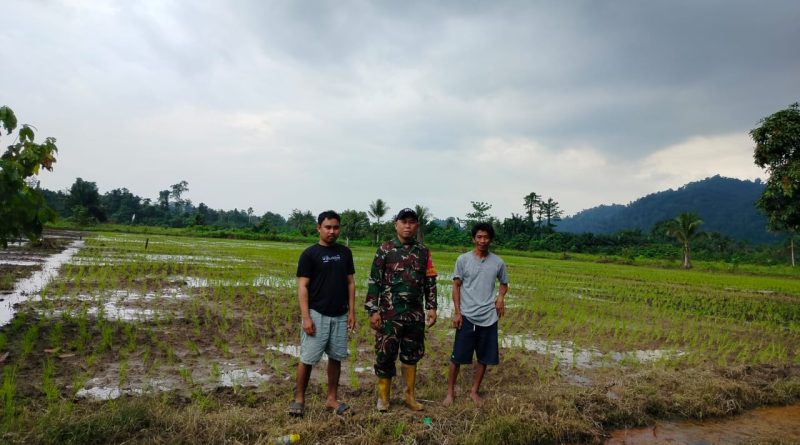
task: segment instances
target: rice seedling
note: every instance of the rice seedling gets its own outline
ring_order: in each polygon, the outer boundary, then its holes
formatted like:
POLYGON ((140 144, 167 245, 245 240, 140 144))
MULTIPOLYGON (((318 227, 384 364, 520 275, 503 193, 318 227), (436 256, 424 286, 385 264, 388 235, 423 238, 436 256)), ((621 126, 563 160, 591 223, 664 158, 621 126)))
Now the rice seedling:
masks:
POLYGON ((3 409, 3 425, 6 430, 10 428, 15 424, 17 413, 16 397, 17 387, 17 366, 6 366, 3 370, 3 381, 1 391, 2 391, 3 409))
POLYGON ((179 373, 179 374, 184 382, 189 386, 194 386, 194 382, 191 371, 192 370, 182 367, 178 369, 179 373))
POLYGON ((47 401, 51 403, 56 401, 59 397, 60 393, 59 389, 54 379, 55 368, 55 364, 52 358, 48 356, 43 365, 42 382, 42 390, 47 401))
POLYGON ((118 379, 118 386, 121 388, 127 383, 129 374, 129 362, 126 356, 121 359, 119 366, 118 379))
POLYGON ((21 354, 20 361, 24 361, 27 357, 33 350, 36 345, 39 335, 39 331, 40 329, 38 323, 36 323, 29 326, 24 335, 22 339, 21 348, 21 354))

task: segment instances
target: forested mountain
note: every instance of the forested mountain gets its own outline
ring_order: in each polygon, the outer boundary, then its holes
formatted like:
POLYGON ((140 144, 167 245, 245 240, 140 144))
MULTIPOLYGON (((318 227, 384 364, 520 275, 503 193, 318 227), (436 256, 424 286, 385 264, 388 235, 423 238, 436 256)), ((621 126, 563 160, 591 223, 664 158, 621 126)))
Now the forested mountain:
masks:
POLYGON ((763 191, 765 185, 760 180, 750 181, 722 177, 718 175, 700 181, 689 183, 675 190, 667 190, 648 195, 626 205, 603 205, 582 211, 573 216, 564 218, 555 229, 560 232, 581 233, 585 232, 600 233, 613 233, 625 229, 639 229, 646 233, 659 221, 670 219, 683 212, 696 212, 705 223, 700 228, 705 231, 718 232, 737 239, 760 243, 777 241, 781 238, 766 231, 767 219, 755 206, 755 202, 763 191))

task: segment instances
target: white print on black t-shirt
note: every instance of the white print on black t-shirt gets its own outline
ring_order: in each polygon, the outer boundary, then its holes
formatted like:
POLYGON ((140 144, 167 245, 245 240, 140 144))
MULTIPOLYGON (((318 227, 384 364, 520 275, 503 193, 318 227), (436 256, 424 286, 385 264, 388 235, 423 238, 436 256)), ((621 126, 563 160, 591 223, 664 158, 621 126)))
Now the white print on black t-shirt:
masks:
POLYGON ((326 263, 330 261, 340 261, 341 259, 340 255, 331 256, 325 255, 321 257, 321 261, 322 259, 323 263, 326 263))

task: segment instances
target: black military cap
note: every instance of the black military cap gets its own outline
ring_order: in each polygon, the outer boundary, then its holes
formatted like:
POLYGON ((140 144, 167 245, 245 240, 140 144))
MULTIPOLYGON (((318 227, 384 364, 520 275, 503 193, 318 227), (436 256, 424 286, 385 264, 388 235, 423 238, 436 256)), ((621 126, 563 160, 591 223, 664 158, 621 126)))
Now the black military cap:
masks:
POLYGON ((413 218, 413 219, 418 221, 418 216, 416 212, 412 209, 410 208, 405 208, 401 210, 400 210, 397 215, 395 219, 395 221, 396 221, 408 218, 413 218))

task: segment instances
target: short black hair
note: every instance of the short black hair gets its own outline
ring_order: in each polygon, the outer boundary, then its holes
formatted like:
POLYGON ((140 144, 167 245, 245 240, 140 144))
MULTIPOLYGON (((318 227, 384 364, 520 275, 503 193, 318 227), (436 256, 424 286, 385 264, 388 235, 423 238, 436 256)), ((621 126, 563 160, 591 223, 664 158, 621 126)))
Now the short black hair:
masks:
POLYGON ((484 222, 479 222, 472 227, 471 231, 471 235, 473 239, 474 239, 478 231, 484 231, 488 233, 490 239, 493 240, 495 235, 494 228, 490 223, 484 222))
POLYGON ((317 220, 317 225, 321 225, 324 220, 327 219, 335 219, 338 221, 337 222, 341 223, 341 219, 339 214, 332 210, 328 210, 319 214, 317 220))

